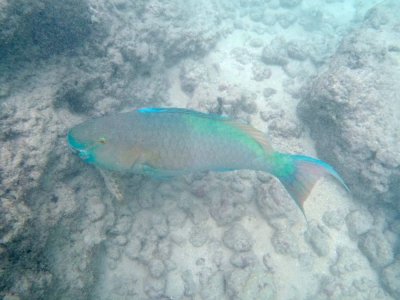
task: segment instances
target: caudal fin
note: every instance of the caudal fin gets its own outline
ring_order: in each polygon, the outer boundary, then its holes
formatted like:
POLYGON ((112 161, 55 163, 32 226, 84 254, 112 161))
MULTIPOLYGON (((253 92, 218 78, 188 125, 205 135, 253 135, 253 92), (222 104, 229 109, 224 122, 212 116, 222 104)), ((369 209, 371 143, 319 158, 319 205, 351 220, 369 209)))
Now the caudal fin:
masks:
POLYGON ((280 160, 286 166, 280 166, 275 175, 282 183, 303 213, 304 215, 303 203, 307 198, 316 182, 322 177, 327 174, 329 174, 336 178, 344 187, 348 192, 349 189, 337 172, 328 164, 320 160, 305 156, 284 154, 279 153, 280 160))

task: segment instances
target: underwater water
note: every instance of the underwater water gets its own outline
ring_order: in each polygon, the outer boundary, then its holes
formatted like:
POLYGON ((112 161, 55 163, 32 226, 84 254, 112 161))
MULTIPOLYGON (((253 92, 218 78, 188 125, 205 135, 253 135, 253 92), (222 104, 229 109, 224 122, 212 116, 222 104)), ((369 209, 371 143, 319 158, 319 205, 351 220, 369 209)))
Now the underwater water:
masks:
MULTIPOLYGON (((0 297, 7 300, 30 299, 327 299, 400 299, 400 15, 400 2, 396 0, 200 0, 145 0, 3 0, 0 7, 0 297), (135 110, 144 107, 178 107, 241 120, 264 133, 268 142, 276 151, 319 158, 333 166, 343 178, 350 192, 329 176, 319 180, 304 203, 304 215, 280 182, 268 172, 246 170, 223 172, 186 172, 177 176, 153 176, 158 174, 107 170, 90 163, 88 153, 77 155, 80 145, 67 138, 71 128, 96 117, 135 110)), ((170 136, 157 131, 165 140, 172 158, 183 158, 183 153, 172 148, 170 136)), ((122 161, 134 163, 136 152, 129 152, 122 161)), ((203 151, 207 143, 196 140, 196 147, 203 151)), ((107 141, 103 136, 98 136, 100 145, 107 141)), ((172 128, 168 122, 160 131, 172 128)), ((109 153, 117 153, 119 145, 109 153)))

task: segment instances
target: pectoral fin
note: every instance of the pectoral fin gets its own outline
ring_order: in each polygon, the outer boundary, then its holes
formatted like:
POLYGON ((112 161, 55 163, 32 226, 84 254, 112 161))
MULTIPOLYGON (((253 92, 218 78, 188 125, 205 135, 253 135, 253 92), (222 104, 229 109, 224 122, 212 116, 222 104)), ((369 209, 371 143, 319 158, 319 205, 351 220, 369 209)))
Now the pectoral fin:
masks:
POLYGON ((103 178, 105 185, 106 186, 108 191, 112 194, 117 201, 122 202, 124 198, 123 194, 120 189, 117 178, 116 179, 115 174, 109 171, 101 170, 103 169, 98 168, 99 171, 103 178))

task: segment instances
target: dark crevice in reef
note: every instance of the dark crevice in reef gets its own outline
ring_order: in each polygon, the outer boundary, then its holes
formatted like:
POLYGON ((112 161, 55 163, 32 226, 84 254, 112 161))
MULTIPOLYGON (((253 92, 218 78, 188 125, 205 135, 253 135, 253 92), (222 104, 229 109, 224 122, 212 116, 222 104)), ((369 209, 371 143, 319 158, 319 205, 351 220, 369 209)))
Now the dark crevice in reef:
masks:
POLYGON ((42 0, 33 2, 17 0, 7 4, 6 13, 6 17, 0 20, 0 25, 2 29, 0 33, 0 63, 10 66, 11 62, 13 69, 21 63, 28 61, 43 60, 61 54, 73 54, 76 49, 86 43, 91 37, 95 30, 95 26, 91 20, 91 15, 89 7, 86 1, 76 0, 52 1, 54 0, 42 0))

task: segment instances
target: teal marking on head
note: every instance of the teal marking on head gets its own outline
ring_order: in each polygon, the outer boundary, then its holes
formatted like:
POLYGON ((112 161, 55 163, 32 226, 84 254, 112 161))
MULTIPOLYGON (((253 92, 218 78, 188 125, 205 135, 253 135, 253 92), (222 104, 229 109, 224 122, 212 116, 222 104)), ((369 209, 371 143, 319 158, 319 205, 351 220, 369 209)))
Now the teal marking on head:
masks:
POLYGON ((79 154, 78 154, 81 159, 87 163, 95 163, 95 161, 96 161, 94 156, 93 155, 93 154, 88 151, 84 150, 79 150, 79 154))
POLYGON ((95 162, 95 158, 91 152, 85 149, 86 147, 86 145, 77 141, 72 135, 71 133, 68 133, 67 138, 68 143, 71 149, 75 152, 77 152, 78 156, 83 160, 88 163, 93 163, 95 162))
POLYGON ((85 145, 79 142, 72 136, 71 132, 69 132, 67 136, 67 141, 71 149, 72 148, 74 150, 81 150, 85 148, 85 145))

